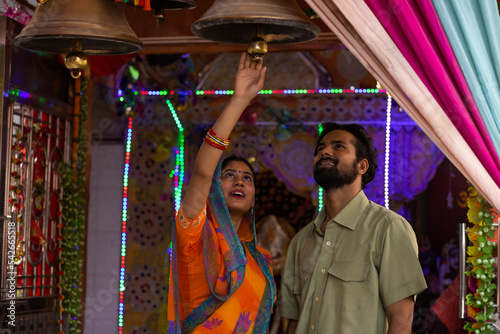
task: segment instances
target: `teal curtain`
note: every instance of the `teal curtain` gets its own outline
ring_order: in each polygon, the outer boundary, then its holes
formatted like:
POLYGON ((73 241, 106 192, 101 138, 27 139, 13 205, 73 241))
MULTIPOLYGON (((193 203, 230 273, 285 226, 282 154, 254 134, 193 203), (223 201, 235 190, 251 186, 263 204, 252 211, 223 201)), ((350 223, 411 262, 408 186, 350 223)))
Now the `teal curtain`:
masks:
POLYGON ((500 70, 500 19, 496 0, 433 0, 433 4, 467 82, 496 151, 500 153, 500 92, 499 88, 500 70))

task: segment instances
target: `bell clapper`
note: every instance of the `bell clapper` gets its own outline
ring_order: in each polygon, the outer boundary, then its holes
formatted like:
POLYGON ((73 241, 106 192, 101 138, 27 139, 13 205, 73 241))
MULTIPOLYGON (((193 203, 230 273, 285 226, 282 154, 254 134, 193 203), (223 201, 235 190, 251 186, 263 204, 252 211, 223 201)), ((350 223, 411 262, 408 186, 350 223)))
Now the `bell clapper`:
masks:
POLYGON ((70 53, 66 55, 65 60, 65 65, 71 72, 71 76, 75 79, 79 78, 82 72, 87 65, 87 59, 85 55, 82 51, 82 44, 81 40, 76 40, 72 42, 71 51, 70 53))
POLYGON ((255 24, 254 29, 254 35, 248 46, 247 52, 252 56, 252 60, 257 61, 262 60, 264 55, 267 53, 267 42, 263 39, 264 35, 262 26, 258 24, 255 24))
POLYGON ((165 12, 163 9, 158 9, 154 12, 153 16, 155 20, 157 27, 162 27, 164 23, 166 17, 165 12))
POLYGON ((76 69, 70 71, 71 76, 73 79, 77 79, 81 76, 82 72, 82 70, 76 69))

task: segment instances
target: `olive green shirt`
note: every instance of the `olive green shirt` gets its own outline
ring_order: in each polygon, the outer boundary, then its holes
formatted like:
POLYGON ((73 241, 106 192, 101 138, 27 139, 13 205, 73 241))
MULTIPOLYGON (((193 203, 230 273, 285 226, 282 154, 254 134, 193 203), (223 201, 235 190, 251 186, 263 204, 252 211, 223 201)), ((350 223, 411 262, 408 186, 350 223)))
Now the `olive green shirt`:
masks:
POLYGON ((401 216, 367 199, 361 190, 336 217, 327 223, 324 236, 319 230, 326 216, 324 208, 316 219, 301 230, 290 243, 283 272, 280 311, 282 317, 298 320, 296 333, 343 334, 381 334, 387 332, 387 319, 384 311, 386 307, 396 302, 419 293, 426 289, 426 284, 418 258, 418 250, 415 234, 409 223, 401 216))

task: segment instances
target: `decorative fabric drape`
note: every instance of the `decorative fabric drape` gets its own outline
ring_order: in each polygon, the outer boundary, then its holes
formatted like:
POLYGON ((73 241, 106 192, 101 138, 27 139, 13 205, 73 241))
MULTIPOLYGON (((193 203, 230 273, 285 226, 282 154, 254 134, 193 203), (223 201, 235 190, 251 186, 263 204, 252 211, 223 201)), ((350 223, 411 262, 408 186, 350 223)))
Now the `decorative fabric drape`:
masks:
MULTIPOLYGON (((484 166, 493 166, 491 170, 487 168, 494 180, 500 185, 500 160, 493 144, 489 136, 473 97, 457 62, 453 51, 430 0, 424 0, 393 2, 388 3, 384 0, 365 0, 371 9, 417 74, 451 121, 476 154, 484 166)), ((444 4, 445 0, 439 3, 444 4)))
POLYGON ((436 10, 468 85, 479 110, 480 116, 484 121, 487 131, 494 145, 496 152, 500 152, 500 125, 499 121, 500 115, 500 93, 499 89, 500 69, 500 61, 498 57, 500 53, 500 20, 496 1, 443 1, 433 1, 436 10))
POLYGON ((115 2, 120 2, 125 3, 132 6, 141 8, 146 11, 150 11, 152 9, 151 7, 150 0, 115 0, 115 2))
POLYGON ((375 76, 394 98, 460 171, 466 178, 470 180, 495 208, 500 208, 500 173, 498 167, 498 154, 492 152, 490 136, 486 134, 474 111, 474 103, 464 86, 459 84, 461 80, 457 70, 454 66, 455 58, 449 58, 442 33, 436 28, 437 22, 435 16, 428 12, 432 9, 430 0, 423 0, 410 4, 403 1, 391 2, 392 8, 387 0, 367 1, 374 8, 381 8, 376 15, 365 1, 359 0, 346 1, 340 0, 305 0, 369 71, 375 76), (434 72, 446 75, 444 79, 437 79, 430 75, 434 72), (399 29, 391 28, 391 24, 400 25, 399 29), (418 23, 414 30, 409 27, 418 23), (419 48, 423 48, 424 53, 420 53, 419 48), (402 31, 401 35, 393 31, 402 31), (403 20, 397 20, 400 15, 403 20), (433 82, 439 80, 439 85, 433 82))

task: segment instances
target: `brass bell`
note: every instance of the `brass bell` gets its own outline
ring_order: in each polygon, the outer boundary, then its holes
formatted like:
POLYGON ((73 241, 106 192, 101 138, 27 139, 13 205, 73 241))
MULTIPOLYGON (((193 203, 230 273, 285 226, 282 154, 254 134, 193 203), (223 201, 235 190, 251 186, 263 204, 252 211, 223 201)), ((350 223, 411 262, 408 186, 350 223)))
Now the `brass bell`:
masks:
MULTIPOLYGON (((31 20, 14 40, 16 46, 31 50, 48 53, 69 54, 76 51, 78 58, 82 55, 105 55, 133 53, 142 50, 142 43, 130 26, 120 5, 110 0, 48 0, 44 3, 39 3, 31 20)), ((74 59, 68 61, 71 65, 74 59)))
POLYGON ((187 10, 195 8, 196 4, 191 0, 151 0, 150 3, 151 7, 154 11, 153 16, 156 22, 157 26, 162 27, 165 19, 165 11, 183 10, 187 10))
POLYGON ((193 34, 205 39, 221 42, 241 44, 250 44, 248 51, 255 59, 261 58, 267 51, 267 44, 289 44, 312 40, 320 34, 320 28, 313 23, 300 8, 294 0, 217 0, 200 19, 191 25, 191 30, 193 34))

